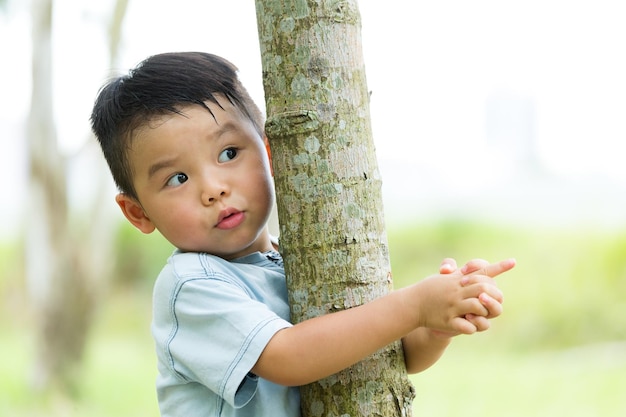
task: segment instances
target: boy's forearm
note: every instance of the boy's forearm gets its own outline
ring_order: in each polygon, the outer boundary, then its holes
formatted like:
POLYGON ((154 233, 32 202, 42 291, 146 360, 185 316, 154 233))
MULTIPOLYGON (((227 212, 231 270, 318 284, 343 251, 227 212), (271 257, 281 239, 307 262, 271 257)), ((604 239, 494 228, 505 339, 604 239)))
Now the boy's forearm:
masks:
POLYGON ((442 355, 447 347, 450 343, 452 335, 448 335, 422 327, 414 330, 406 336, 402 338, 402 342, 404 353, 407 373, 411 374, 420 372, 427 369, 435 363, 442 355))
POLYGON ((361 306, 351 309, 314 318, 278 332, 270 341, 252 371, 259 376, 279 384, 293 386, 307 384, 339 372, 396 340, 400 339, 416 327, 418 323, 405 308, 403 289, 361 306))
POLYGON ((405 350, 408 354, 407 365, 408 372, 417 372, 428 367, 440 357, 449 342, 447 334, 470 334, 484 329, 468 320, 468 316, 486 316, 491 313, 479 299, 483 293, 489 295, 497 302, 502 295, 492 283, 491 277, 511 268, 515 262, 503 262, 485 267, 485 276, 479 275, 465 276, 458 273, 431 276, 417 283, 355 308, 315 318, 280 331, 271 339, 251 371, 263 378, 282 385, 300 385, 309 383, 339 372, 387 345, 408 335, 404 343, 405 350), (428 329, 438 329, 436 333, 428 329), (413 332, 420 327, 425 329, 413 332))

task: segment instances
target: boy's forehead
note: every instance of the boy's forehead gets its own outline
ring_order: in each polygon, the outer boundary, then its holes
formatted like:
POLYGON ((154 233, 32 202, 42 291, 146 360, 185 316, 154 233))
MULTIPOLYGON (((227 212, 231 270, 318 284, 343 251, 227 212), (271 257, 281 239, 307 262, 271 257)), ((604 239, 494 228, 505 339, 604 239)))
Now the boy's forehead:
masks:
POLYGON ((216 101, 206 100, 203 102, 204 106, 194 103, 183 103, 175 107, 178 113, 184 116, 188 116, 192 113, 196 114, 199 112, 205 112, 208 114, 217 122, 222 118, 232 116, 239 118, 244 116, 243 112, 229 100, 225 97, 221 95, 216 95, 215 97, 216 101))
POLYGON ((195 103, 181 103, 173 106, 174 111, 164 109, 144 115, 143 120, 139 120, 135 128, 131 131, 130 140, 143 136, 146 132, 160 127, 177 117, 190 118, 197 114, 204 112, 217 122, 216 117, 216 112, 229 112, 236 109, 226 99, 220 99, 218 105, 208 100, 204 102, 206 107, 195 103))
POLYGON ((252 123, 239 108, 223 97, 217 97, 218 103, 207 100, 203 105, 193 103, 181 104, 175 108, 176 112, 166 112, 154 114, 148 118, 133 131, 130 138, 128 149, 132 151, 138 143, 143 143, 143 139, 154 139, 154 135, 168 134, 173 132, 177 133, 186 130, 200 130, 207 136, 219 136, 226 131, 248 129, 242 125, 252 125, 252 123))

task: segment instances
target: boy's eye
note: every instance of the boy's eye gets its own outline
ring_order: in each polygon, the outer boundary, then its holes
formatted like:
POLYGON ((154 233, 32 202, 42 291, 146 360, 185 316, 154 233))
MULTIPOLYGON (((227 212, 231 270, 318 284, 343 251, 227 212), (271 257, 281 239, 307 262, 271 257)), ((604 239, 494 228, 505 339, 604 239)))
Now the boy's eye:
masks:
POLYGON ((237 156, 237 152, 238 152, 236 148, 228 148, 223 151, 222 151, 218 157, 218 161, 221 162, 227 162, 233 159, 237 156))
POLYGON ((186 174, 183 173, 179 173, 174 175, 167 181, 167 186, 174 187, 179 186, 185 182, 186 182, 188 178, 186 174))

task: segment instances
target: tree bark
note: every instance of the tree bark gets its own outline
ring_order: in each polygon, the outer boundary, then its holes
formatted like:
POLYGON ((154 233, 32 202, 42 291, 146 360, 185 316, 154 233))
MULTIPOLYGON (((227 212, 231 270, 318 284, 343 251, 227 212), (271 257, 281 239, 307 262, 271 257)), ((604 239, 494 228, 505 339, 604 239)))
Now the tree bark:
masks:
MULTIPOLYGON (((280 241, 288 282, 292 321, 296 323, 317 316, 355 307, 389 293, 392 284, 382 204, 381 183, 370 126, 369 97, 361 48, 360 15, 355 1, 322 0, 294 0, 290 1, 256 0, 267 114, 266 132, 270 141, 275 179, 280 230, 280 241)), ((302 387, 302 416, 410 416, 414 391, 406 375, 401 345, 398 341, 352 367, 321 381, 302 387)), ((358 343, 357 339, 345 343, 358 343)))

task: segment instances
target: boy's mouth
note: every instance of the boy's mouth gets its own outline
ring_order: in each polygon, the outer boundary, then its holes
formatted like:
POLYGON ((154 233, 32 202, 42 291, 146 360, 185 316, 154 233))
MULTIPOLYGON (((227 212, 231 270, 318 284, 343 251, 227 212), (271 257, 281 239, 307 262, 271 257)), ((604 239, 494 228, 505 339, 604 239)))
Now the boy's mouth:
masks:
POLYGON ((238 210, 233 208, 228 208, 221 211, 218 216, 217 222, 215 226, 220 229, 230 229, 240 225, 244 218, 244 212, 238 210))

